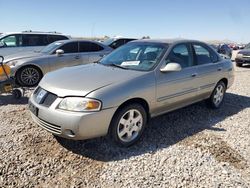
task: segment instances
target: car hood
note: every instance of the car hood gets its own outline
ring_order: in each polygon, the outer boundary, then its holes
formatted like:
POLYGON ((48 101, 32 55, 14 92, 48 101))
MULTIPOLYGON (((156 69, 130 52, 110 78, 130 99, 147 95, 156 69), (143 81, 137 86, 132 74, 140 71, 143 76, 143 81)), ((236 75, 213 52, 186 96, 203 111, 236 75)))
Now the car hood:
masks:
POLYGON ((5 56, 4 62, 7 62, 15 60, 20 60, 25 58, 29 58, 42 56, 44 55, 43 53, 35 52, 18 52, 20 53, 16 53, 8 56, 5 56))
POLYGON ((73 67, 69 67, 65 68, 46 74, 39 84, 40 87, 61 97, 70 96, 85 96, 94 91, 99 89, 110 85, 115 83, 124 82, 144 74, 146 72, 138 71, 121 69, 116 67, 106 66, 99 64, 92 64, 82 65, 73 67))
POLYGON ((239 54, 241 54, 245 55, 250 56, 250 49, 243 49, 245 50, 241 50, 237 53, 239 54))

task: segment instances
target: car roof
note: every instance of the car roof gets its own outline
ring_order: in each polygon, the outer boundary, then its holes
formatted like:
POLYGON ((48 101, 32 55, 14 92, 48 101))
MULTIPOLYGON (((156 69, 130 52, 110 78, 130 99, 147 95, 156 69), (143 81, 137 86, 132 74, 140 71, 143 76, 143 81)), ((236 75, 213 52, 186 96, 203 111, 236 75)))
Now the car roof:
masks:
POLYGON ((66 36, 67 36, 67 35, 57 32, 49 32, 35 31, 24 31, 20 32, 9 32, 1 33, 1 35, 5 35, 4 36, 12 34, 34 34, 49 35, 58 35, 62 36, 60 35, 66 36))
POLYGON ((191 42, 198 43, 205 43, 197 40, 183 39, 138 39, 140 40, 131 41, 130 43, 142 42, 155 43, 170 44, 185 43, 191 42))

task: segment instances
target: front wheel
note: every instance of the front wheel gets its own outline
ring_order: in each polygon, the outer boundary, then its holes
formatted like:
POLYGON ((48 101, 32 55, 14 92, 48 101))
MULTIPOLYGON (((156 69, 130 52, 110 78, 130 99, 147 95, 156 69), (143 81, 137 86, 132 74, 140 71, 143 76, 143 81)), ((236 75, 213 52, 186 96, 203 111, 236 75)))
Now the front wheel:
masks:
POLYGON ((28 67, 24 67, 17 71, 16 76, 17 82, 22 86, 32 87, 38 85, 38 84, 42 77, 42 73, 41 72, 38 68, 31 66, 26 66, 28 67))
POLYGON ((242 63, 236 63, 237 68, 238 67, 242 67, 243 66, 242 63))
POLYGON ((147 121, 147 115, 144 108, 139 104, 131 104, 127 106, 118 111, 113 118, 111 124, 111 128, 110 132, 112 138, 118 145, 126 147, 130 146, 139 140, 145 128, 147 121))
POLYGON ((219 108, 221 105, 223 101, 226 89, 226 87, 223 81, 220 81, 216 86, 211 95, 209 99, 207 99, 207 104, 211 107, 215 109, 219 108))

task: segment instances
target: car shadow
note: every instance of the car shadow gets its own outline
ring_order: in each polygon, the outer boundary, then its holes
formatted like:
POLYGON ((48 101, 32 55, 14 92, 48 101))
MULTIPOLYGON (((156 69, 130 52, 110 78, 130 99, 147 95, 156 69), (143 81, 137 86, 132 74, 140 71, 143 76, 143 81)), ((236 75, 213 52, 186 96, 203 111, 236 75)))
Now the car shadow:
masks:
POLYGON ((250 97, 238 95, 231 93, 227 93, 223 104, 220 109, 214 110, 207 108, 205 102, 201 102, 152 119, 148 124, 148 126, 141 140, 134 145, 128 148, 122 148, 115 145, 111 140, 106 137, 82 141, 74 141, 61 138, 56 138, 62 146, 76 154, 96 160, 101 161, 117 161, 147 153, 153 153, 161 149, 166 148, 177 143, 186 138, 208 129, 212 131, 227 131, 213 126, 245 109, 250 107, 250 97))
POLYGON ((29 99, 28 97, 24 96, 19 99, 17 99, 12 95, 0 95, 0 106, 7 105, 19 105, 17 104, 23 105, 28 103, 28 99, 29 99))

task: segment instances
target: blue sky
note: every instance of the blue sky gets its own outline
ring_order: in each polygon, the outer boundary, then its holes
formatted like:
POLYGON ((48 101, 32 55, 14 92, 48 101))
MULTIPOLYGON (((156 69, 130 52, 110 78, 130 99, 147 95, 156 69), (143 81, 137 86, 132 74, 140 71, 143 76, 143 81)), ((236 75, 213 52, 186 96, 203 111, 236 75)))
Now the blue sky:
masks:
POLYGON ((118 35, 134 37, 150 36, 152 38, 173 38, 178 37, 202 40, 223 39, 229 39, 238 42, 250 42, 250 0, 73 0, 69 1, 43 0, 0 0, 0 32, 20 31, 27 30, 52 31, 57 31, 76 36, 102 36, 106 35, 111 36, 118 35))

